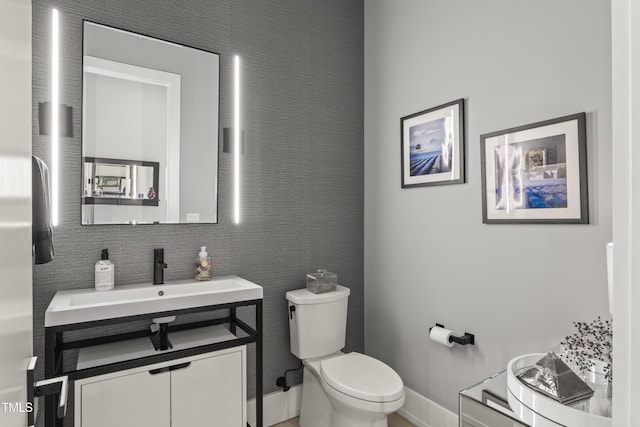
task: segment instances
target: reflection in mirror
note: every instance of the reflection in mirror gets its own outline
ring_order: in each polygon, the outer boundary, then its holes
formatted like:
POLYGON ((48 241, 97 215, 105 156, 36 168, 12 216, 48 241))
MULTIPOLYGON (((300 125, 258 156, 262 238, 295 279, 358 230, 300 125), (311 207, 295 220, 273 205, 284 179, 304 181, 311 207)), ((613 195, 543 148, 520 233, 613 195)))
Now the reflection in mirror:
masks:
POLYGON ((161 191, 159 180, 159 163, 130 160, 111 159, 83 157, 83 215, 94 223, 128 222, 135 223, 159 223, 162 218, 170 217, 170 211, 176 209, 165 199, 161 199, 158 195, 161 191))
POLYGON ((84 165, 84 204, 124 204, 154 206, 159 206, 159 199, 157 195, 159 191, 159 163, 128 160, 110 159, 100 159, 85 157, 83 161, 84 165))
POLYGON ((85 21, 83 54, 83 147, 82 224, 95 224, 209 222, 217 222, 217 198, 219 55, 85 21))

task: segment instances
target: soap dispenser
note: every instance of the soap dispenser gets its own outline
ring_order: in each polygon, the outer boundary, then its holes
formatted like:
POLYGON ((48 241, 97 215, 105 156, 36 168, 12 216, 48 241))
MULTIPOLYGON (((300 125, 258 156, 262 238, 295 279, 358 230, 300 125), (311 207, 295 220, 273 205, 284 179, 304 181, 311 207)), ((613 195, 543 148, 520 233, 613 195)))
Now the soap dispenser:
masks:
POLYGON ((95 263, 95 289, 98 291, 112 290, 114 287, 114 276, 115 266, 109 259, 108 249, 103 249, 101 255, 101 259, 95 263))
POLYGON ((206 246, 202 246, 200 251, 196 259, 194 269, 194 280, 210 280, 212 277, 212 270, 211 259, 208 254, 206 250, 206 246))

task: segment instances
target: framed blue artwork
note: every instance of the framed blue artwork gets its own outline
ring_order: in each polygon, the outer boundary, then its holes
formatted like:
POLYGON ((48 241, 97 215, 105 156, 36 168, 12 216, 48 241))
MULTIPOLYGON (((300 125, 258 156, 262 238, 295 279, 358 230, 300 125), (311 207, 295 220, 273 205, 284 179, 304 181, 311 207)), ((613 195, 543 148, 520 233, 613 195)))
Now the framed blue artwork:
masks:
POLYGON ((401 118, 401 158, 402 188, 465 183, 465 164, 464 99, 459 99, 451 102, 406 116, 401 118))
POLYGON ((584 112, 550 120, 481 135, 481 157, 483 204, 483 223, 575 223, 584 224, 589 223, 586 151, 586 115, 584 112))

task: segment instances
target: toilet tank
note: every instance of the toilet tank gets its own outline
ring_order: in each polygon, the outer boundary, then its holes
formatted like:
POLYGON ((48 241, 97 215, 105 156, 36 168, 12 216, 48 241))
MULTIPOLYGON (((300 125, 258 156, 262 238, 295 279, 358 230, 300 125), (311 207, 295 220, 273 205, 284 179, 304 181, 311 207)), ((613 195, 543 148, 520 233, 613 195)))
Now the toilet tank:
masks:
POLYGON ((290 338, 291 344, 291 352, 300 359, 306 359, 324 356, 334 353, 344 348, 345 342, 349 289, 337 284, 336 290, 319 294, 310 293, 306 288, 287 292, 286 297, 288 301, 290 338))

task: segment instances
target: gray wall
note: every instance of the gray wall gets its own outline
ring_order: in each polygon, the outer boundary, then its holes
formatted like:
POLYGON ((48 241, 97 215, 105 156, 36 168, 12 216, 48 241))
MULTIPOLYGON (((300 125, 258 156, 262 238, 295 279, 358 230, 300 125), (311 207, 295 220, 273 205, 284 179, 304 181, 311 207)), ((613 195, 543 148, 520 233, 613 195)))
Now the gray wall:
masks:
POLYGON ((34 341, 36 355, 43 357, 43 313, 57 290, 94 287, 94 265, 102 248, 108 248, 116 267, 116 286, 152 280, 152 248, 164 247, 169 269, 164 273, 167 280, 190 278, 193 259, 204 244, 214 261, 215 275, 237 274, 264 286, 265 364, 265 392, 274 391, 276 378, 299 362, 290 354, 285 292, 304 286, 305 273, 322 267, 339 274, 339 282, 351 289, 346 349, 363 351, 363 252, 363 84, 363 1, 322 1, 257 2, 248 0, 147 2, 143 1, 41 1, 33 2, 33 56, 34 154, 50 162, 48 138, 38 136, 37 103, 49 99, 49 25, 50 7, 60 8, 62 33, 61 102, 73 107, 74 138, 61 138, 62 180, 60 224, 55 230, 56 258, 52 263, 34 267, 34 341), (80 226, 81 86, 82 18, 114 26, 221 53, 220 128, 230 127, 232 54, 240 54, 243 62, 242 83, 246 151, 242 158, 242 224, 232 224, 231 156, 220 154, 218 225, 80 226))
POLYGON ((583 2, 579 0, 522 2, 510 0, 464 1, 408 0, 401 2, 366 0, 365 9, 365 214, 366 352, 385 361, 398 370, 408 387, 457 413, 457 391, 506 368, 507 362, 517 355, 548 350, 573 330, 572 322, 608 315, 605 255, 605 244, 612 238, 611 181, 611 69, 610 1, 583 2), (479 135, 490 132, 583 111, 587 112, 587 145, 591 225, 482 225, 479 135), (405 189, 400 188, 400 117, 459 98, 467 100, 467 184, 405 189), (428 328, 437 321, 460 333, 467 331, 475 333, 477 346, 446 348, 428 340, 428 328))

